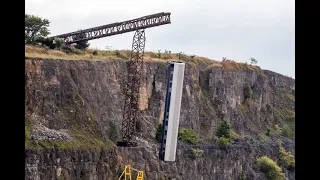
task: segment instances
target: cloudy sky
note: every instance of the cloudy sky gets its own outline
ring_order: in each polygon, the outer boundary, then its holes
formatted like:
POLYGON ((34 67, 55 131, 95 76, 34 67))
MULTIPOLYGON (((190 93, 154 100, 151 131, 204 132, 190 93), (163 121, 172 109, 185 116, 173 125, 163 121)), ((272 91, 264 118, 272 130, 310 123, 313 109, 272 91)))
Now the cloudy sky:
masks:
MULTIPOLYGON (((183 52, 186 54, 202 56, 217 60, 221 60, 223 56, 240 62, 249 62, 249 58, 253 57, 258 60, 258 64, 261 68, 270 70, 295 78, 295 0, 162 0, 158 1, 146 0, 25 0, 25 13, 35 15, 49 19, 51 35, 57 35, 74 31, 93 27, 132 19, 151 14, 162 12, 171 12, 171 24, 151 28, 146 30, 146 51, 169 50, 173 52, 183 52)), ((90 41, 92 48, 105 49, 108 45, 115 49, 131 49, 132 40, 134 32, 131 32, 123 34, 90 41)))

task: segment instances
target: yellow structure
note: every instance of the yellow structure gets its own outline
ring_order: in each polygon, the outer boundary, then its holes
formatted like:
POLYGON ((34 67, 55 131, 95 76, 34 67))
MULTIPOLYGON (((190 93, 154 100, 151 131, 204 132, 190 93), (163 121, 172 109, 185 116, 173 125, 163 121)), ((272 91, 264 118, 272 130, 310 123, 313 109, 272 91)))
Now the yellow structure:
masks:
POLYGON ((122 180, 121 179, 124 175, 124 180, 132 180, 132 177, 131 170, 137 171, 138 173, 136 180, 144 180, 144 172, 142 171, 140 171, 131 167, 130 165, 125 165, 124 171, 122 173, 118 180, 122 180))

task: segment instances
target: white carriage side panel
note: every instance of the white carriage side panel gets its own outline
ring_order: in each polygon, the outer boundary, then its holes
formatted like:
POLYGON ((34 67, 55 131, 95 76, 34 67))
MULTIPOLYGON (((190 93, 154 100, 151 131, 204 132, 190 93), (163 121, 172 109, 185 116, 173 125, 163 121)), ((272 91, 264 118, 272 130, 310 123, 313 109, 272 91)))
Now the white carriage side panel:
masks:
POLYGON ((184 72, 185 64, 183 63, 175 63, 174 66, 173 79, 172 84, 172 88, 170 102, 169 117, 168 122, 167 137, 166 144, 164 161, 175 161, 176 155, 176 151, 178 132, 179 122, 181 103, 182 94, 183 86, 184 72))

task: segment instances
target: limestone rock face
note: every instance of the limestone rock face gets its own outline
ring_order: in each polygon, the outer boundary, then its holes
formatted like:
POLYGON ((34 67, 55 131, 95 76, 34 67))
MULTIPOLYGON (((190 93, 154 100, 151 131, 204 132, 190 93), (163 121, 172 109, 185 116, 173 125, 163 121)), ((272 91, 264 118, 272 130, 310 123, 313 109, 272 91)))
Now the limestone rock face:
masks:
MULTIPOLYGON (((109 149, 91 148, 26 148, 26 179, 85 179, 89 180, 112 179, 118 179, 120 167, 129 164, 138 169, 144 170, 146 174, 146 179, 200 179, 207 180, 211 179, 228 180, 239 179, 242 169, 246 172, 247 179, 266 179, 265 175, 260 171, 256 163, 258 157, 266 155, 278 163, 279 152, 276 139, 281 139, 283 147, 294 155, 294 99, 295 83, 294 79, 266 70, 255 70, 248 68, 233 70, 227 70, 222 67, 202 68, 187 63, 185 71, 183 93, 179 128, 192 128, 200 139, 198 145, 192 145, 179 141, 176 162, 163 162, 158 160, 158 150, 159 146, 154 139, 157 127, 163 118, 166 87, 166 80, 167 64, 160 62, 146 62, 143 66, 139 104, 139 115, 136 134, 139 147, 135 148, 113 148, 109 149), (222 120, 226 120, 237 135, 226 148, 222 148, 213 140, 218 127, 222 120), (244 89, 246 85, 250 86, 252 93, 252 98, 245 100, 244 89), (192 151, 196 147, 204 152, 192 159, 192 151), (274 133, 275 124, 282 128, 282 133, 274 133), (262 138, 268 128, 272 130, 270 137, 262 138)), ((25 112, 27 121, 31 124, 30 141, 71 141, 76 138, 75 133, 88 133, 93 137, 110 144, 110 134, 117 134, 117 139, 121 138, 120 134, 123 108, 124 104, 124 89, 127 73, 127 61, 122 60, 102 61, 39 59, 26 59, 25 112)), ((283 169, 287 179, 295 179, 295 172, 283 169)))

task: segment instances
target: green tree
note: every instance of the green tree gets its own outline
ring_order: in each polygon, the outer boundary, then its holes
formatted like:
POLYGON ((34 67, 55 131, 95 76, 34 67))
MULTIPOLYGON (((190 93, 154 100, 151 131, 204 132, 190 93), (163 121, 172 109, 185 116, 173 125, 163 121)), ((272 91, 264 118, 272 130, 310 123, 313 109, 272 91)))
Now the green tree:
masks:
POLYGON ((39 39, 47 37, 50 33, 49 29, 48 28, 50 23, 49 20, 40 18, 40 17, 32 15, 26 14, 25 15, 25 44, 35 44, 37 43, 39 39))
POLYGON ((251 58, 249 59, 251 64, 257 64, 258 62, 255 58, 251 58))
POLYGON ((230 138, 230 125, 224 120, 220 125, 218 128, 217 133, 216 131, 216 135, 220 138, 221 137, 230 138))

